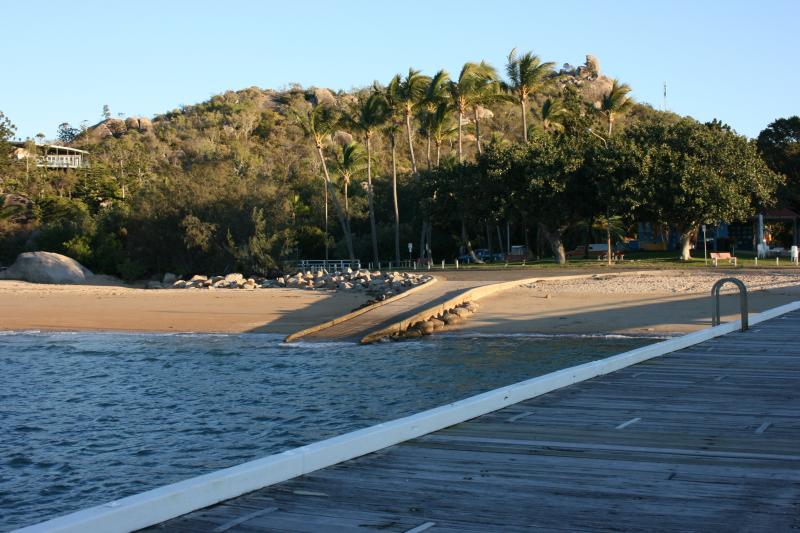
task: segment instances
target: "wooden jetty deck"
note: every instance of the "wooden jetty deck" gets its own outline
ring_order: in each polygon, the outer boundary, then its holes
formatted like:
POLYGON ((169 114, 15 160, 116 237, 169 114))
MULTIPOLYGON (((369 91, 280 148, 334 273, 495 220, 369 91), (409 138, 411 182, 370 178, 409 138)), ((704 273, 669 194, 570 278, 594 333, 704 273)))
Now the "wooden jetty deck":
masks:
POLYGON ((405 532, 570 531, 789 531, 800 527, 800 310, 762 322, 745 333, 735 332, 608 374, 557 390, 453 426, 163 522, 147 531, 194 532, 302 532, 401 531, 405 532))

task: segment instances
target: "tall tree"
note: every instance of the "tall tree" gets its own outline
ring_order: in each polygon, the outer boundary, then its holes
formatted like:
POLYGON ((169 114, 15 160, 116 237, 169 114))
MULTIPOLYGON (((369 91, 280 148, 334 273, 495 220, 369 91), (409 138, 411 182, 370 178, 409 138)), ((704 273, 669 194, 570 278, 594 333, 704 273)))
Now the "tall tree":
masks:
POLYGON ((351 142, 342 146, 336 155, 335 162, 336 172, 342 180, 345 204, 344 206, 346 215, 349 220, 349 200, 348 191, 351 180, 361 175, 366 169, 368 165, 367 158, 367 154, 363 146, 357 142, 351 142))
POLYGON ((350 126, 363 135, 366 151, 367 175, 367 191, 373 253, 373 259, 377 265, 379 260, 374 202, 374 192, 372 180, 372 141, 376 132, 385 124, 389 117, 389 109, 383 90, 376 84, 369 93, 360 95, 354 109, 346 118, 350 126))
POLYGON ((481 113, 489 106, 507 100, 507 95, 503 92, 496 69, 484 61, 481 62, 478 66, 477 76, 474 77, 471 97, 469 98, 472 110, 475 127, 476 143, 476 147, 478 155, 482 154, 481 119, 481 113))
POLYGON ((466 115, 469 110, 474 109, 477 117, 477 107, 489 97, 491 87, 496 81, 496 73, 492 67, 485 62, 477 63, 468 62, 462 67, 457 80, 451 80, 447 86, 451 104, 457 115, 458 141, 458 161, 462 163, 464 159, 463 148, 463 125, 466 120, 466 115))
POLYGON ((334 130, 338 120, 335 109, 327 105, 316 105, 303 112, 295 110, 295 120, 297 125, 301 127, 305 135, 313 141, 318 156, 323 170, 326 190, 332 202, 345 238, 350 260, 355 260, 352 238, 349 221, 338 199, 334 184, 330 177, 324 153, 324 142, 334 130))
POLYGON ((428 170, 432 170, 432 156, 431 152, 432 138, 431 118, 441 104, 447 101, 448 96, 447 91, 447 85, 449 81, 449 74, 443 70, 439 70, 431 79, 426 88, 421 103, 421 111, 419 114, 419 119, 421 126, 421 132, 426 140, 426 155, 428 170))
POLYGON ((0 111, 0 176, 1 178, 6 171, 12 164, 11 150, 12 152, 12 146, 9 142, 13 137, 16 129, 15 125, 0 111))
POLYGON ((764 159, 772 170, 786 176, 786 184, 779 190, 778 197, 783 205, 796 209, 800 208, 800 115, 778 119, 769 124, 759 135, 757 139, 757 145, 764 159))
POLYGON ((422 101, 431 79, 427 76, 421 74, 421 72, 412 68, 409 68, 408 74, 398 82, 396 93, 403 110, 405 120, 405 124, 413 173, 417 174, 417 166, 415 153, 413 143, 413 130, 412 123, 415 112, 418 106, 422 101))
POLYGON ((508 81, 503 84, 504 89, 511 94, 520 106, 522 119, 523 138, 524 142, 528 143, 527 108, 527 103, 532 94, 544 87, 553 71, 554 62, 544 62, 530 51, 518 57, 516 47, 509 54, 507 59, 506 70, 508 81))
POLYGON ((646 159, 649 163, 639 189, 643 195, 644 216, 655 222, 668 224, 679 233, 681 242, 681 259, 690 260, 691 243, 700 225, 748 220, 757 211, 773 202, 776 189, 783 181, 782 177, 769 169, 752 142, 717 123, 701 124, 689 118, 685 118, 674 124, 652 123, 626 128, 626 135, 646 151, 646 159))
MULTIPOLYGON (((400 244, 399 229, 400 225, 398 197, 397 192, 397 137, 400 133, 403 116, 407 110, 403 100, 402 83, 400 76, 396 75, 382 92, 387 106, 387 120, 383 130, 390 142, 392 174, 392 198, 394 217, 394 237, 395 259, 399 264, 400 258, 400 244)), ((410 144, 411 150, 413 155, 413 145, 410 144)))
POLYGON ((599 112, 607 119, 607 136, 611 136, 616 118, 630 110, 633 104, 633 100, 628 95, 631 89, 627 84, 621 83, 615 79, 608 93, 604 94, 600 102, 599 112))
POLYGON ((444 143, 453 140, 457 135, 458 127, 455 125, 453 117, 453 110, 447 102, 442 102, 431 112, 426 113, 424 121, 435 148, 434 166, 437 168, 441 165, 441 149, 444 143))

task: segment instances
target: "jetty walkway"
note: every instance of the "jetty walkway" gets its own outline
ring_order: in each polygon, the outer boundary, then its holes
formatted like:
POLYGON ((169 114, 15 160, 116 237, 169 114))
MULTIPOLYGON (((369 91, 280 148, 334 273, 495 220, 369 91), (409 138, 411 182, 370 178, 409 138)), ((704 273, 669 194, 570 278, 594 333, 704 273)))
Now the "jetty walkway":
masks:
POLYGON ((800 313, 797 309, 759 323, 746 332, 731 332, 643 362, 558 389, 458 424, 240 496, 159 524, 152 531, 189 532, 260 531, 325 532, 400 531, 404 532, 569 531, 786 531, 800 527, 800 313))

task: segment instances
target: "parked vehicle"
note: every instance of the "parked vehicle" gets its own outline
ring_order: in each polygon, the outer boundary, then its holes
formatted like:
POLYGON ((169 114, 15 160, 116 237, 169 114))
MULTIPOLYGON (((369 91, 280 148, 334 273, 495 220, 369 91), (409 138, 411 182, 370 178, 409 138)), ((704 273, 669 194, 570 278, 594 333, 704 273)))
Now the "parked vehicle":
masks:
MULTIPOLYGON (((491 262, 502 261, 505 259, 505 255, 502 253, 496 253, 492 254, 488 249, 475 249, 474 252, 476 257, 484 262, 491 262)), ((463 264, 468 264, 474 262, 472 258, 469 254, 463 254, 458 257, 458 261, 463 264)))
POLYGON ((526 246, 522 245, 512 245, 511 249, 511 253, 506 256, 506 260, 509 262, 523 261, 527 259, 528 254, 526 246))

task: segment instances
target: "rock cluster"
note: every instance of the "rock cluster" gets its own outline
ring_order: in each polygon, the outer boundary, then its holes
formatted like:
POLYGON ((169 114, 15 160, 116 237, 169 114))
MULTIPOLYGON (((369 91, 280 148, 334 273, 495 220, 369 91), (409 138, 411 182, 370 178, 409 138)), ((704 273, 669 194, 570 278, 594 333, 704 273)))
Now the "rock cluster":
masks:
POLYGON ((88 282, 93 276, 92 272, 78 262, 71 258, 60 254, 48 252, 27 252, 19 255, 9 268, 0 271, 0 279, 10 279, 21 280, 36 283, 63 284, 82 284, 88 282))
POLYGON ((301 272, 272 279, 260 277, 245 278, 241 273, 234 273, 223 276, 215 276, 195 275, 188 279, 177 279, 176 274, 167 273, 161 282, 155 281, 148 282, 147 288, 246 289, 275 288, 293 288, 311 290, 360 290, 376 296, 381 300, 432 280, 432 276, 410 273, 370 271, 365 269, 354 271, 348 267, 345 271, 329 273, 325 270, 301 272))
POLYGON ((469 301, 460 304, 450 309, 438 313, 424 320, 419 321, 413 324, 407 329, 395 338, 413 338, 430 335, 437 331, 445 330, 448 326, 453 326, 463 322, 478 310, 478 305, 474 302, 469 301))
POLYGON ((123 120, 118 118, 108 118, 89 128, 89 135, 93 138, 98 140, 110 137, 120 137, 127 133, 132 131, 147 132, 153 130, 153 123, 149 118, 143 117, 129 117, 123 120))

